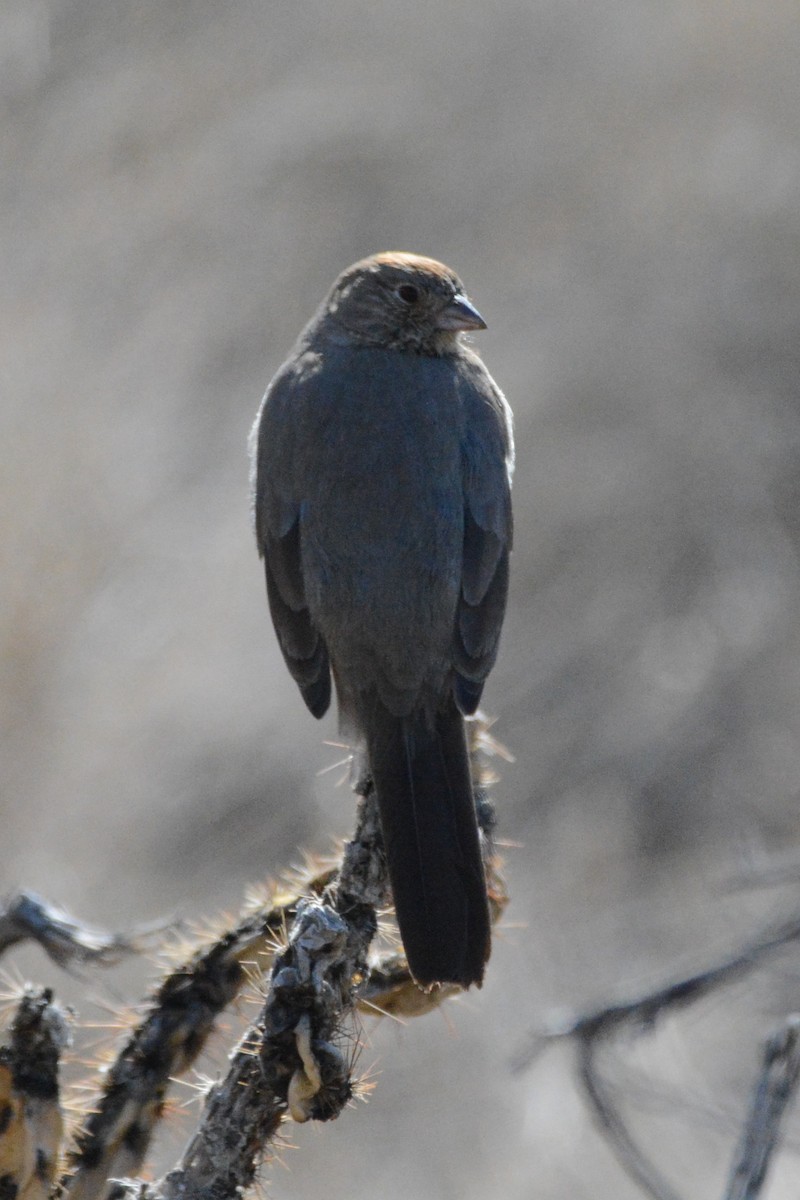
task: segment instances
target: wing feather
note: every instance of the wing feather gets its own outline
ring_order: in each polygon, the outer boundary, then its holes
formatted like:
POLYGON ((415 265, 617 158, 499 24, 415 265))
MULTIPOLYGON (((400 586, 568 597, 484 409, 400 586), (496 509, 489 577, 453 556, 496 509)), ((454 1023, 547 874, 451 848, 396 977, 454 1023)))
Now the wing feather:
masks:
POLYGON ((302 359, 279 372, 268 388, 254 430, 253 461, 253 503, 256 534, 259 550, 264 559, 267 593, 271 615, 285 662, 312 714, 320 718, 330 705, 331 683, 329 657, 323 637, 314 625, 306 599, 302 567, 302 502, 294 483, 294 445, 296 424, 288 410, 290 405, 302 404, 304 390, 308 387, 309 373, 302 371, 302 359))
POLYGON ((510 494, 510 478, 513 467, 513 442, 510 411, 503 397, 479 362, 475 360, 461 391, 465 422, 463 450, 464 512, 464 536, 461 593, 457 609, 452 655, 455 672, 454 693, 461 712, 471 715, 477 708, 485 680, 496 659, 508 593, 509 561, 513 533, 510 494))

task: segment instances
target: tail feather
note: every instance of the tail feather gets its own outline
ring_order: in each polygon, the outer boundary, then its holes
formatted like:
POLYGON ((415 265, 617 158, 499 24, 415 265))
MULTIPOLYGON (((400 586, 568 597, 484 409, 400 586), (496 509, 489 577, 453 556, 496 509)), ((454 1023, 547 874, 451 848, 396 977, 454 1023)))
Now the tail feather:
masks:
POLYGON ((430 725, 420 714, 397 718, 377 701, 365 716, 368 756, 377 796, 397 918, 410 970, 419 984, 451 982, 467 986, 481 983, 490 950, 490 917, 463 719, 452 700, 430 725))

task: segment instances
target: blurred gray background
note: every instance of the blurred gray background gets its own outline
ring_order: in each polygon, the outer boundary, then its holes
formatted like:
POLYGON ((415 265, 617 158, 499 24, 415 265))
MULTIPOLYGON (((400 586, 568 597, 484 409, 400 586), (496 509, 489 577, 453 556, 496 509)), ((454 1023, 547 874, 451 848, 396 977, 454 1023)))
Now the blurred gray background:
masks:
MULTIPOLYGON (((429 253, 457 269, 490 325, 478 347, 515 408, 518 445, 513 592, 500 659, 484 698, 515 758, 495 790, 513 900, 483 990, 418 1023, 365 1025, 361 1063, 376 1072, 376 1094, 333 1126, 295 1130, 285 1165, 267 1170, 270 1197, 636 1197, 580 1105, 568 1049, 554 1049, 527 1075, 511 1076, 508 1058, 553 1009, 574 1010, 704 964, 798 902, 798 889, 730 891, 726 883, 744 864, 800 855, 800 568, 800 410, 800 13, 794 0, 467 1, 409 4, 76 0, 5 0, 0 8, 2 354, 2 886, 32 886, 89 920, 116 927, 177 912, 197 916, 237 910, 244 888, 351 829, 354 801, 338 780, 335 720, 312 721, 279 659, 248 519, 246 437, 264 387, 336 274, 352 260, 385 247, 429 253)), ((688 1197, 718 1193, 764 1033, 797 1002, 797 962, 788 955, 778 969, 667 1024, 611 1070, 641 1139, 688 1197)), ((91 984, 98 998, 139 996, 149 967, 91 984)), ((795 1196, 797 1161, 787 1151, 769 1197, 795 1196)), ((16 969, 70 990, 32 950, 16 969)), ((192 1111, 172 1127, 178 1145, 194 1120, 192 1111)))

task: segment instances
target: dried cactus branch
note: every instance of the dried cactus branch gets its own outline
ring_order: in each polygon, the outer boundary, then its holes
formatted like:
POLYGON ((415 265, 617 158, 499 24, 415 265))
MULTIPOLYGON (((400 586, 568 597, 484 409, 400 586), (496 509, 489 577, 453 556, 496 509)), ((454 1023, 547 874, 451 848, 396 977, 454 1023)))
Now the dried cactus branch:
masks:
MULTIPOLYGON (((418 1016, 433 1009, 459 988, 418 989, 402 956, 392 952, 370 965, 367 956, 390 897, 379 817, 368 778, 362 784, 356 835, 343 846, 340 864, 310 865, 253 910, 252 903, 238 924, 191 954, 157 986, 138 1025, 128 1034, 113 1064, 103 1072, 101 1092, 68 1149, 62 1146, 62 1125, 56 1092, 45 1122, 52 1136, 45 1141, 35 1103, 25 1107, 24 1135, 10 1141, 2 1135, 17 1128, 1 1102, 17 1098, 21 1085, 12 1068, 12 1049, 0 1050, 0 1168, 8 1160, 10 1171, 0 1170, 0 1185, 8 1175, 18 1200, 43 1200, 61 1154, 67 1169, 55 1193, 64 1200, 107 1200, 111 1197, 228 1196, 252 1182, 267 1145, 285 1118, 327 1120, 337 1116, 352 1094, 353 1037, 344 1027, 357 1006, 373 1015, 418 1016), (127 1178, 138 1174, 163 1109, 170 1081, 193 1066, 220 1014, 247 984, 270 974, 261 1014, 232 1055, 228 1076, 209 1093, 202 1122, 177 1168, 156 1185, 127 1178), (40 1146, 32 1169, 19 1147, 40 1146)), ((31 893, 21 892, 0 908, 0 951, 26 938, 36 939, 56 962, 69 969, 92 963, 105 965, 143 947, 154 927, 127 935, 92 930, 31 893)), ((493 811, 484 791, 489 781, 481 758, 498 750, 479 719, 470 723, 479 822, 483 831, 490 899, 495 922, 508 899, 492 847, 493 811)), ((26 1020, 28 1052, 39 1044, 30 1032, 34 992, 25 993, 11 1032, 26 1020)), ((48 1011, 52 999, 48 991, 39 1005, 48 1011)))
MULTIPOLYGON (((374 801, 368 796, 360 801, 358 824, 353 840, 345 844, 339 870, 329 864, 313 873, 296 873, 291 887, 274 896, 272 905, 247 914, 238 925, 192 955, 162 982, 149 1002, 142 1022, 132 1031, 106 1075, 101 1095, 75 1137, 62 1187, 72 1200, 97 1200, 110 1194, 108 1180, 138 1174, 162 1111, 170 1080, 188 1070, 202 1051, 220 1013, 232 1003, 244 984, 270 972, 276 950, 292 927, 292 954, 305 950, 308 934, 293 929, 301 907, 307 923, 311 913, 329 909, 346 923, 339 973, 348 995, 328 1022, 332 1029, 355 1000, 370 1015, 419 1016, 437 1007, 459 988, 443 988, 424 993, 415 984, 402 957, 393 953, 369 970, 365 954, 375 932, 377 911, 389 902, 380 826, 374 801), (348 981, 358 975, 359 987, 354 989, 348 981)), ((488 848, 487 875, 494 920, 501 914, 508 898, 490 847, 494 816, 483 787, 478 787, 478 813, 488 848)), ((321 1116, 332 1101, 320 1099, 325 1089, 310 1094, 296 1065, 297 1049, 290 1046, 294 1084, 284 1097, 295 1119, 321 1116)), ((239 1119, 247 1107, 245 1099, 251 1066, 248 1056, 236 1075, 236 1058, 230 1070, 237 1091, 236 1114, 239 1119)), ((277 1027, 275 1011, 266 1025, 257 1023, 244 1040, 248 1048, 271 1030, 274 1048, 277 1027)), ((282 958, 273 969, 273 986, 279 999, 286 994, 285 981, 293 978, 282 958)), ((480 778, 483 729, 481 722, 470 722, 476 773, 480 778)), ((275 1085, 280 1096, 284 1084, 283 1047, 277 1057, 275 1085)), ((316 1041, 327 1039, 315 1030, 316 1041)))
POLYGON ((102 1093, 81 1129, 77 1131, 73 1148, 68 1152, 68 1172, 62 1188, 73 1200, 93 1200, 107 1193, 107 1180, 137 1173, 143 1161, 162 1110, 170 1079, 188 1070, 204 1047, 220 1013, 233 1001, 247 979, 246 964, 262 955, 271 957, 272 949, 295 914, 296 897, 289 902, 272 907, 268 911, 249 915, 238 925, 169 974, 154 993, 144 1017, 126 1041, 105 1078, 102 1093))
MULTIPOLYGON (((361 800, 355 837, 345 845, 341 867, 320 893, 297 900, 286 948, 275 955, 264 1007, 233 1055, 227 1077, 209 1092, 200 1125, 176 1168, 155 1184, 145 1185, 138 1181, 118 1181, 110 1194, 114 1200, 220 1200, 251 1186, 270 1140, 276 1136, 283 1121, 328 1120, 337 1117, 352 1095, 351 1039, 345 1031, 345 1021, 364 997, 393 997, 394 1006, 408 1015, 435 1007, 448 992, 444 989, 424 994, 412 982, 404 962, 395 955, 369 972, 366 958, 377 929, 377 913, 388 901, 388 884, 376 803, 369 793, 361 800)), ((497 915, 502 911, 505 894, 493 863, 490 880, 497 915)))
MULTIPOLYGON (((368 948, 377 928, 377 908, 386 901, 387 885, 376 806, 369 796, 361 802, 355 839, 346 845, 340 873, 321 899, 308 898, 299 902, 286 949, 274 958, 269 991, 262 1011, 234 1055, 228 1075, 208 1096, 201 1124, 176 1169, 143 1194, 176 1200, 221 1200, 252 1184, 267 1143, 288 1113, 296 1120, 329 1119, 337 1116, 352 1094, 348 1057, 339 1047, 344 1019, 355 1007, 358 984, 366 977, 368 948)), ((124 1185, 130 1198, 143 1196, 141 1184, 124 1185)), ((122 1196, 119 1184, 113 1195, 122 1196)))
POLYGON ((6 1045, 0 1047, 0 1189, 4 1195, 13 1195, 18 1200, 44 1200, 52 1185, 57 1167, 63 1128, 59 1099, 59 1068, 61 1053, 69 1041, 69 1015, 54 1002, 51 990, 27 986, 22 994, 11 1022, 6 1045))

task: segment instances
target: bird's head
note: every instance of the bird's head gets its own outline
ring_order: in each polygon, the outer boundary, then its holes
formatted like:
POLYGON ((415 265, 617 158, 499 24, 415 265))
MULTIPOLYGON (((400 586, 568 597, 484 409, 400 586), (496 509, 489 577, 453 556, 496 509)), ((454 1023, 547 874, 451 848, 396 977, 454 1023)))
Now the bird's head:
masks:
POLYGON ((325 302, 321 315, 337 340, 345 339, 359 344, 434 356, 451 353, 457 348, 461 331, 485 329, 487 325, 468 298, 459 277, 443 264, 432 259, 403 252, 384 252, 357 262, 339 275, 325 302))

